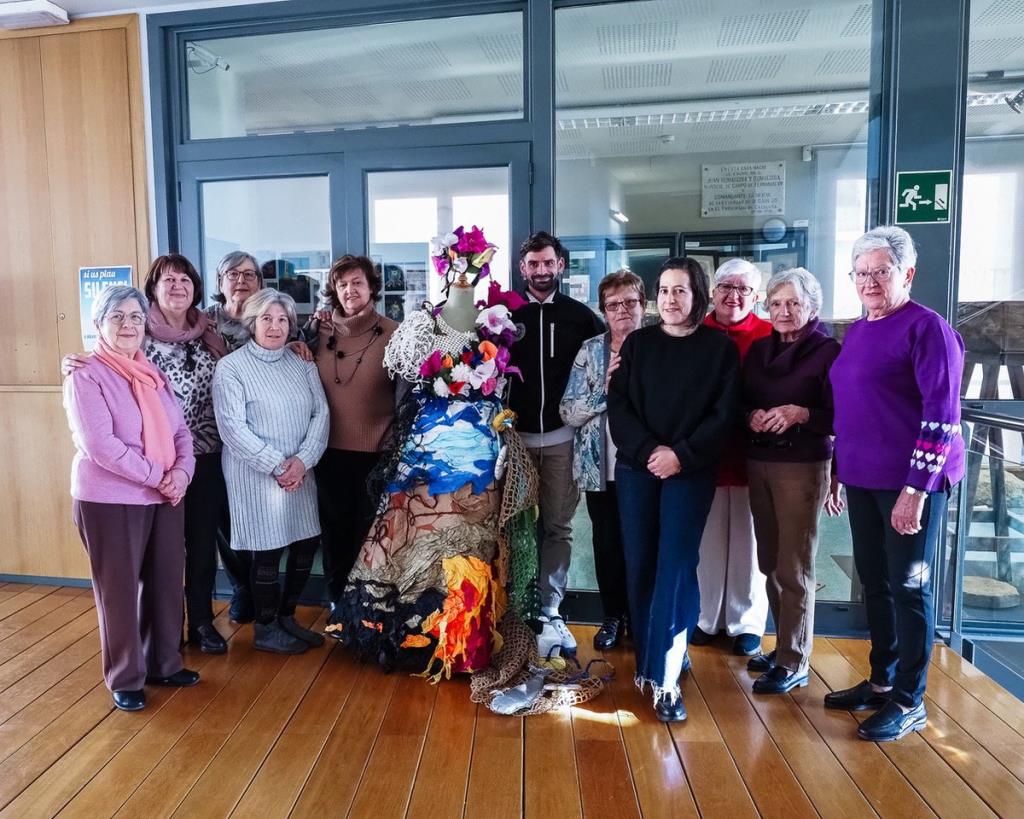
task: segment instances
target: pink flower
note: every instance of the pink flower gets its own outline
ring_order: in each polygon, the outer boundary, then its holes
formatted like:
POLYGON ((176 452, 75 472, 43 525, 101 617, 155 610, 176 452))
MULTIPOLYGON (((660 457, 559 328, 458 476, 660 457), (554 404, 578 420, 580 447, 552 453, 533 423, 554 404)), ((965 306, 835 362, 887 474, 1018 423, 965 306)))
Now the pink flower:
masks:
POLYGON ((525 305, 526 301, 518 294, 512 291, 503 291, 500 284, 493 279, 488 287, 486 307, 492 307, 498 305, 504 305, 511 311, 516 310, 525 305))
POLYGON ((446 254, 445 255, 432 256, 433 263, 436 271, 439 275, 444 276, 448 273, 450 262, 450 260, 446 254))
POLYGON ((481 229, 474 225, 468 232, 462 227, 456 228, 455 233, 460 237, 454 248, 460 253, 471 254, 482 253, 488 249, 488 244, 481 229))
POLYGON ((421 364, 420 371, 420 375, 425 378, 431 378, 441 371, 442 367, 441 360, 442 358, 440 350, 436 350, 421 364))
POLYGON ((481 391, 484 396, 488 396, 494 393, 497 382, 496 378, 488 378, 481 386, 481 391))

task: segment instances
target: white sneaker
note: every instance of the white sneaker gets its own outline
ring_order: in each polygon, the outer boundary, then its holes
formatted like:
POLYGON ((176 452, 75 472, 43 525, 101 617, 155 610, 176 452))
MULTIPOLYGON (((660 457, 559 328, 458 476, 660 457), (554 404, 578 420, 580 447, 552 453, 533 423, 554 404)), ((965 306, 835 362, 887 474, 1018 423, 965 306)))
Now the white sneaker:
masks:
POLYGON ((539 620, 542 626, 541 631, 537 638, 538 644, 538 653, 541 660, 546 660, 552 657, 560 656, 561 650, 561 642, 560 635, 558 630, 547 617, 541 616, 539 620))
POLYGON ((561 616, 556 615, 548 618, 550 624, 557 633, 559 643, 562 653, 571 656, 575 656, 577 649, 577 644, 575 639, 564 620, 561 616))

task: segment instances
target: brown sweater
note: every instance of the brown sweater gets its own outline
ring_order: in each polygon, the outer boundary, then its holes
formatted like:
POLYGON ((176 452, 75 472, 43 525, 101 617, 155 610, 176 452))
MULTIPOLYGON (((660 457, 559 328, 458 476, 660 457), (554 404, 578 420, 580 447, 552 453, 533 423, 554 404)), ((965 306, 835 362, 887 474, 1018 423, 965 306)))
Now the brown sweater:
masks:
POLYGON ((393 419, 395 408, 395 386, 383 366, 384 349, 399 323, 373 312, 368 315, 349 318, 343 317, 335 310, 331 321, 321 323, 316 355, 317 366, 330 408, 329 448, 361 452, 377 452, 393 419), (379 326, 380 334, 374 332, 374 326, 379 326), (330 343, 333 334, 334 339, 333 350, 330 343))

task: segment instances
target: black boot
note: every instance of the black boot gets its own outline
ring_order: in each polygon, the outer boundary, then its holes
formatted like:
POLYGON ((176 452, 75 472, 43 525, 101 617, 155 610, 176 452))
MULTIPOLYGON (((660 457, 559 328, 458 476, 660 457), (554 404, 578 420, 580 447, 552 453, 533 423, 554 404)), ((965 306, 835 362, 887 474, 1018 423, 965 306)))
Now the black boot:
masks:
POLYGON ((292 636, 314 647, 318 647, 323 645, 325 641, 323 634, 318 633, 303 627, 296 622, 293 615, 278 616, 278 622, 283 630, 292 636))
POLYGON ((677 692, 665 691, 658 696, 655 705, 655 710, 658 720, 664 722, 680 722, 685 720, 687 716, 681 693, 677 692))

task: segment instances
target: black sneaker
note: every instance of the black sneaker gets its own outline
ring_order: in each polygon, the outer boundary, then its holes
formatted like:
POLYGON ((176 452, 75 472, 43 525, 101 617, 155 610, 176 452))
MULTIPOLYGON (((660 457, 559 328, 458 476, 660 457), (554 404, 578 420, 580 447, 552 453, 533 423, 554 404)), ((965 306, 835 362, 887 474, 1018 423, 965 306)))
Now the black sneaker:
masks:
POLYGON ((866 719, 858 726, 858 736, 862 739, 875 742, 897 741, 912 732, 920 731, 927 725, 927 713, 923 702, 908 712, 904 712, 896 702, 889 700, 879 711, 866 719))
POLYGON ((303 627, 296 622, 293 616, 278 616, 278 622, 285 631, 292 636, 314 647, 318 647, 323 645, 325 641, 324 635, 303 627))
POLYGON ((697 646, 702 646, 711 643, 718 634, 710 634, 702 630, 699 626, 695 626, 689 640, 690 644, 697 646))
POLYGON ((678 722, 685 721, 687 715, 681 694, 677 691, 675 692, 664 692, 657 699, 655 703, 655 712, 658 720, 662 722, 678 722))
POLYGON ((851 688, 828 693, 824 697, 824 704, 826 708, 850 711, 861 711, 881 708, 888 703, 890 699, 887 692, 883 693, 876 692, 869 681, 865 680, 851 688))
POLYGON ((282 654, 299 654, 308 650, 310 644, 290 634, 275 620, 267 624, 254 623, 255 636, 253 642, 253 648, 259 650, 282 654))
POLYGON ((765 673, 775 667, 776 651, 773 650, 767 654, 760 654, 751 658, 747 664, 747 669, 750 671, 765 673))
POLYGON ((601 651, 613 649, 619 644, 624 628, 624 624, 622 618, 616 617, 605 618, 602 625, 595 635, 593 641, 594 649, 601 651))

